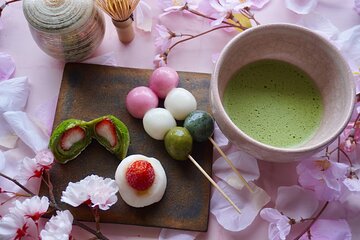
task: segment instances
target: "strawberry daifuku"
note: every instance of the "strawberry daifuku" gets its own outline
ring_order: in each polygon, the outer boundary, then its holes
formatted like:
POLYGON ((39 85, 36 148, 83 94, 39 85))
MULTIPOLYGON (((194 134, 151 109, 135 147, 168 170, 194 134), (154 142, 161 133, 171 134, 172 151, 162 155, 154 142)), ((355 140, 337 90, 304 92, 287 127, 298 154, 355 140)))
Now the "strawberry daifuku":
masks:
POLYGON ((138 154, 131 155, 122 160, 118 166, 115 175, 115 180, 118 185, 120 195, 125 202, 130 206, 138 208, 150 205, 161 200, 165 192, 167 184, 167 178, 164 170, 161 164, 157 159, 138 154))
POLYGON ((75 158, 89 145, 93 138, 94 138, 109 151, 114 154, 120 159, 123 159, 126 155, 130 142, 130 138, 128 130, 125 124, 112 115, 107 115, 88 122, 76 119, 68 119, 60 123, 54 130, 50 138, 49 147, 53 153, 56 160, 60 163, 65 163, 75 158))
POLYGON ((88 123, 91 127, 93 131, 93 138, 94 138, 109 151, 115 155, 120 159, 125 158, 130 142, 130 138, 128 130, 125 124, 113 115, 107 115, 96 119, 88 123))
POLYGON ((51 136, 49 146, 54 155, 56 160, 61 163, 65 163, 73 159, 79 155, 86 147, 91 141, 91 131, 89 131, 87 123, 85 121, 74 119, 68 119, 59 124, 53 132, 51 136))

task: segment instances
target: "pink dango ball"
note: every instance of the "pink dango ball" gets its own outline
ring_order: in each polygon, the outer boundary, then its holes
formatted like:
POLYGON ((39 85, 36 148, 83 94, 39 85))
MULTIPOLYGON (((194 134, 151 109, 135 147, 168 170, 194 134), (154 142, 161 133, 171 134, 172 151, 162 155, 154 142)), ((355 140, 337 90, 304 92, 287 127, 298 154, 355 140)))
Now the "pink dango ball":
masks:
POLYGON ((133 89, 127 94, 126 101, 126 107, 129 113, 134 117, 140 119, 142 119, 147 111, 158 106, 158 101, 159 101, 157 96, 149 87, 141 86, 140 86, 133 89))
POLYGON ((156 69, 155 69, 150 77, 149 82, 149 87, 156 93, 158 97, 164 99, 167 95, 172 89, 177 87, 179 82, 179 77, 176 71, 173 69, 169 67, 160 67, 156 69))

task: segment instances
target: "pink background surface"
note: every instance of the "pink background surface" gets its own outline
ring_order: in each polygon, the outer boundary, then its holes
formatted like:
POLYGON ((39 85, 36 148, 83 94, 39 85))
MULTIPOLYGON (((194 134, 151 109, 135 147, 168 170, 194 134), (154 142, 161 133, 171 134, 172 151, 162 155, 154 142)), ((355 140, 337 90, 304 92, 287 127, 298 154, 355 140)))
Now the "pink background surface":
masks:
MULTIPOLYGON (((57 98, 61 81, 64 64, 48 56, 40 50, 32 38, 22 11, 22 2, 8 5, 3 12, 1 19, 4 28, 0 30, 0 51, 10 54, 16 62, 16 71, 15 76, 28 76, 31 86, 31 90, 26 110, 30 114, 35 114, 39 105, 50 102, 57 98)), ((119 66, 128 67, 152 69, 155 52, 154 45, 154 33, 146 33, 136 29, 136 39, 128 45, 121 44, 118 40, 116 32, 109 18, 106 15, 106 32, 104 40, 93 56, 99 56, 112 51, 119 66)), ((223 31, 219 31, 181 45, 174 50, 169 57, 168 65, 179 71, 186 71, 211 73, 214 66, 211 60, 212 55, 221 51, 222 47, 234 36, 223 31)), ((295 164, 278 164, 263 162, 259 162, 261 177, 257 183, 271 196, 275 196, 278 186, 295 185, 297 177, 295 170, 295 164)), ((352 9, 354 0, 322 0, 315 10, 328 18, 342 31, 360 23, 360 17, 352 9)), ((266 239, 268 224, 258 217, 246 230, 236 233, 229 232, 220 227, 213 215, 210 215, 209 232, 198 235, 198 239, 266 239)), ((109 224, 102 224, 102 232, 111 239, 122 239, 157 238, 161 229, 109 224)), ((262 24, 279 22, 296 23, 300 17, 287 9, 283 0, 272 0, 266 7, 255 13, 258 19, 262 24)), ((183 32, 199 32, 208 28, 207 22, 197 18, 181 15, 170 15, 161 20, 170 28, 183 32)), ((26 156, 30 151, 25 145, 21 144, 13 153, 14 157, 26 156)), ((158 22, 157 15, 161 12, 155 0, 148 0, 153 9, 153 25, 158 22)), ((89 233, 74 228, 74 236, 78 239, 85 239, 91 237, 89 233)), ((360 239, 360 229, 353 233, 353 239, 360 239)), ((360 223, 360 217, 357 221, 349 224, 355 226, 360 223)), ((275 198, 272 199, 268 206, 273 206, 275 198)))

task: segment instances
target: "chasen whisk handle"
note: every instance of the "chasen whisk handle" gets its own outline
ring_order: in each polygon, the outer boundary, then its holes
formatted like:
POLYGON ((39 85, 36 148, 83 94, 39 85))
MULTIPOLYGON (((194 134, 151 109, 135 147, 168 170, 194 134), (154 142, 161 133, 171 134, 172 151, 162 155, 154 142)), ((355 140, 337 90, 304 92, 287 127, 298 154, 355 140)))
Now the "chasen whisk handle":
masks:
POLYGON ((131 17, 123 21, 117 21, 113 19, 112 20, 112 21, 116 28, 118 35, 120 41, 125 44, 128 43, 129 43, 134 39, 135 35, 132 23, 133 23, 133 21, 131 17))

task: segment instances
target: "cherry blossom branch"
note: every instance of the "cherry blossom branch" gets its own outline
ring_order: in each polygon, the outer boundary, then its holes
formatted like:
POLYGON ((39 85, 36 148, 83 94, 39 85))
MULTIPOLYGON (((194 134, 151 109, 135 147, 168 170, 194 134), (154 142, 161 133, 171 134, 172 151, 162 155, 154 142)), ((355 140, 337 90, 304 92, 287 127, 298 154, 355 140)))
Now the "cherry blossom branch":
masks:
POLYGON ((190 36, 186 38, 178 41, 172 45, 163 53, 161 55, 163 58, 165 62, 167 62, 167 58, 171 50, 178 45, 189 40, 191 40, 197 38, 214 31, 221 29, 227 28, 231 28, 233 26, 218 26, 220 27, 216 27, 203 32, 195 35, 185 34, 182 35, 185 36, 190 36))
MULTIPOLYGON (((55 200, 55 198, 53 192, 53 188, 50 179, 50 175, 46 170, 45 172, 47 176, 47 181, 43 180, 45 182, 49 189, 49 194, 51 206, 57 210, 62 211, 64 210, 58 206, 55 200)), ((99 239, 104 240, 109 240, 109 238, 108 238, 101 233, 74 219, 73 221, 73 225, 75 225, 89 232, 95 236, 99 239)), ((12 182, 18 186, 31 196, 36 196, 36 194, 31 191, 23 185, 16 180, 0 172, 0 176, 12 182)))
MULTIPOLYGON (((211 20, 216 20, 216 18, 211 17, 197 11, 189 8, 186 4, 184 7, 184 11, 185 10, 195 15, 211 20)), ((222 23, 233 27, 235 28, 239 28, 243 30, 244 30, 248 29, 244 26, 238 21, 235 22, 239 24, 238 25, 236 24, 231 23, 224 20, 223 22, 222 20, 222 23)))
POLYGON ((15 179, 12 178, 0 172, 0 176, 7 179, 15 184, 31 196, 35 196, 36 195, 27 188, 15 179))
POLYGON ((328 205, 329 203, 329 201, 327 201, 316 216, 312 219, 312 221, 309 225, 309 226, 304 229, 295 239, 294 237, 294 240, 298 240, 305 234, 310 231, 310 229, 320 216, 324 211, 328 205))

